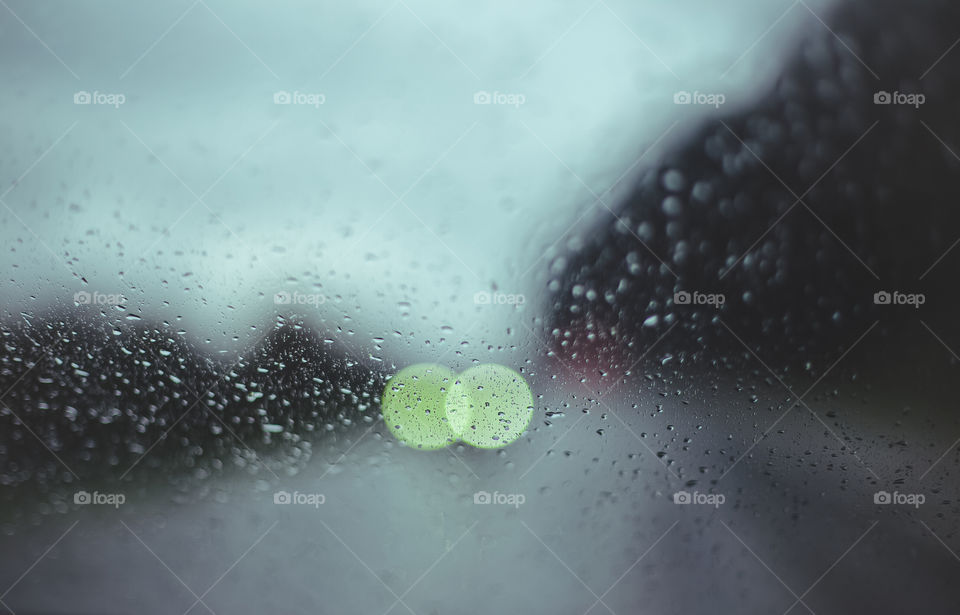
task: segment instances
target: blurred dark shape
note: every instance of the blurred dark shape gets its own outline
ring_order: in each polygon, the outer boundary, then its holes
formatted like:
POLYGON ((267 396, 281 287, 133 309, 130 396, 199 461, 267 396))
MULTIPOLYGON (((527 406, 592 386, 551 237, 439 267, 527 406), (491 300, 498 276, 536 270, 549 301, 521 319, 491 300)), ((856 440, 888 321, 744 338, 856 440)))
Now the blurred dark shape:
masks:
POLYGON ((219 475, 241 467, 266 478, 308 462, 311 442, 322 437, 336 438, 361 422, 376 420, 383 379, 324 343, 317 333, 297 323, 284 324, 271 331, 261 343, 232 360, 215 361, 198 352, 172 332, 157 328, 130 329, 116 336, 113 325, 101 320, 72 316, 39 318, 35 324, 2 329, 3 351, 0 355, 0 392, 5 393, 0 409, 0 495, 6 515, 20 515, 17 505, 29 491, 30 499, 53 507, 63 504, 64 484, 77 483, 85 488, 122 481, 126 490, 164 483, 188 491, 198 477, 219 475))
POLYGON ((708 121, 697 134, 642 177, 632 196, 579 248, 564 255, 567 263, 553 297, 551 329, 559 356, 586 371, 616 367, 625 369, 676 323, 656 350, 675 353, 687 360, 732 348, 744 351, 724 323, 751 347, 762 343, 769 360, 836 355, 856 340, 874 321, 883 318, 883 328, 922 316, 937 320, 939 330, 959 333, 950 312, 957 296, 955 280, 960 269, 960 249, 952 251, 931 269, 960 236, 960 187, 955 179, 960 168, 960 128, 955 105, 960 96, 960 51, 944 54, 955 42, 960 26, 960 7, 943 1, 913 5, 883 1, 845 3, 826 27, 815 28, 773 89, 753 109, 708 121), (873 304, 876 291, 926 294, 924 309, 873 304), (675 292, 723 293, 725 305, 676 305, 675 292), (880 92, 925 95, 922 106, 875 103, 887 100, 880 92))

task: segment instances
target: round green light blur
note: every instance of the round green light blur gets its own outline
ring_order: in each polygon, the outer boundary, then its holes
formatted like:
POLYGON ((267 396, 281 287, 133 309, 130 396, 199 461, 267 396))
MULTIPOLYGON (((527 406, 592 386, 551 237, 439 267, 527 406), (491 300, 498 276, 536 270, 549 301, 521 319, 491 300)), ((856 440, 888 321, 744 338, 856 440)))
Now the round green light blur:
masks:
POLYGON ((484 364, 467 369, 455 378, 446 399, 446 415, 453 433, 467 443, 477 448, 492 449, 504 447, 519 438, 529 425, 534 410, 532 394, 523 377, 515 371, 498 364, 484 364))
POLYGON ((423 363, 412 365, 401 370, 387 381, 382 399, 382 413, 387 426, 396 438, 412 448, 423 450, 433 450, 442 448, 455 441, 456 437, 446 418, 445 407, 447 393, 455 377, 454 371, 440 365, 423 363))

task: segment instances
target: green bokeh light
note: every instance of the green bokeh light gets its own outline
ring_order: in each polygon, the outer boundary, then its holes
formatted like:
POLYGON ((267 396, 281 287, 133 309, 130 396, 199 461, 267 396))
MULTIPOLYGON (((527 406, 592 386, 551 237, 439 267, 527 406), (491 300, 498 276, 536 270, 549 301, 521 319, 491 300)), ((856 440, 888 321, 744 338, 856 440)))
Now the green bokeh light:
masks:
POLYGON ((515 371, 498 364, 484 364, 467 369, 455 378, 446 399, 446 411, 449 426, 455 434, 465 442, 475 447, 488 449, 505 447, 520 437, 529 425, 534 410, 532 394, 523 377, 515 371))
POLYGON ((395 437, 412 448, 423 450, 435 450, 460 440, 477 448, 492 449, 505 447, 519 438, 529 425, 534 410, 532 394, 523 377, 517 372, 498 364, 483 364, 467 369, 458 376, 451 370, 441 365, 424 363, 406 367, 388 380, 382 399, 382 410, 385 422, 395 437))
POLYGON ((454 372, 444 366, 424 363, 406 367, 387 381, 382 400, 382 411, 386 424, 396 438, 414 449, 431 450, 442 448, 455 441, 456 437, 446 418, 445 407, 447 393, 455 378, 454 372))

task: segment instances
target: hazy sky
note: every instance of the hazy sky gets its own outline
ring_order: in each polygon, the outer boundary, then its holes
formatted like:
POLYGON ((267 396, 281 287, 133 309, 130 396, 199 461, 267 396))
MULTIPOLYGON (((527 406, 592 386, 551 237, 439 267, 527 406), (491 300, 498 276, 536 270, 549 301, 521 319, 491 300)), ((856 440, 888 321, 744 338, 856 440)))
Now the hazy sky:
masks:
MULTIPOLYGON (((534 315, 548 278, 549 245, 574 239, 594 221, 608 217, 637 171, 657 157, 646 149, 668 147, 718 107, 707 104, 675 105, 677 92, 724 95, 720 113, 745 104, 768 87, 790 47, 784 39, 823 25, 802 5, 741 0, 732 3, 540 2, 494 2, 465 11, 449 3, 381 0, 345 3, 281 2, 256 13, 243 2, 168 3, 134 7, 124 2, 68 3, 46 8, 26 1, 8 3, 21 22, 0 10, 0 48, 7 59, 2 68, 0 164, 6 208, 1 207, 4 269, 16 286, 3 293, 6 319, 56 303, 73 309, 74 292, 124 294, 127 308, 147 320, 165 320, 213 349, 255 341, 274 313, 295 310, 324 321, 327 331, 341 325, 361 354, 375 336, 401 344, 388 353, 431 353, 450 327, 459 338, 509 343, 506 328, 534 315), (524 295, 525 308, 475 304, 475 294, 494 287, 505 295, 524 295), (273 297, 282 290, 305 304, 276 306, 273 297)), ((823 14, 826 2, 808 3, 823 14)))

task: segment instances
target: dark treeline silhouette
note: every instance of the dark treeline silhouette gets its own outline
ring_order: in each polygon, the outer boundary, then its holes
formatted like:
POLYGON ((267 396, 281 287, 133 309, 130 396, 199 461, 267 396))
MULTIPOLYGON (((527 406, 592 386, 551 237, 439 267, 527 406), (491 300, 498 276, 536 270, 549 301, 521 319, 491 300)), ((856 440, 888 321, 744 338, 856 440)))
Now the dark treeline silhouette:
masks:
POLYGON ((2 329, 3 351, 0 355, 0 391, 5 393, 0 406, 0 495, 9 514, 24 494, 55 508, 76 489, 118 484, 128 490, 164 482, 184 487, 197 477, 212 476, 239 466, 268 479, 308 460, 312 441, 334 436, 377 419, 383 377, 330 350, 314 330, 294 322, 275 327, 262 342, 233 359, 216 360, 196 350, 169 329, 148 327, 128 328, 116 336, 115 323, 74 313, 64 317, 47 316, 2 329))

